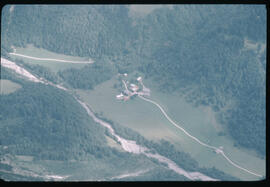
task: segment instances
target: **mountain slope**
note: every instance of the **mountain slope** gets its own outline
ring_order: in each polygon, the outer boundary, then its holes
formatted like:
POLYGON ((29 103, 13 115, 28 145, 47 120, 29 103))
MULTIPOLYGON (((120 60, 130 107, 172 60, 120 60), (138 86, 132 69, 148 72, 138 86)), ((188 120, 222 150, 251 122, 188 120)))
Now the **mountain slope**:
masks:
POLYGON ((62 160, 78 158, 79 155, 90 154, 100 155, 107 151, 101 149, 105 146, 104 140, 105 138, 103 129, 91 119, 73 97, 68 94, 63 92, 56 88, 39 84, 26 83, 21 90, 10 94, 1 96, 1 139, 0 137, 1 144, 9 147, 6 151, 18 154, 24 154, 33 156, 44 159, 52 159, 62 160))

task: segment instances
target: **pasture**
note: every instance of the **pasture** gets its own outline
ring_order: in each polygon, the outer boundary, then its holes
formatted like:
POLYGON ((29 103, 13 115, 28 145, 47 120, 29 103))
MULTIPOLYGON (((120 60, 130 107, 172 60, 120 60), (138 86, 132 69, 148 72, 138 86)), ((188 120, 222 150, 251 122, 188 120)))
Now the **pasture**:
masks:
POLYGON ((42 60, 32 59, 21 56, 19 56, 12 54, 9 55, 11 58, 21 60, 27 63, 31 64, 35 64, 47 67, 48 68, 52 71, 54 72, 58 72, 58 71, 70 68, 81 68, 86 65, 88 64, 84 63, 79 63, 80 62, 84 62, 90 60, 82 57, 78 57, 61 54, 56 53, 40 48, 38 48, 30 44, 23 48, 17 47, 13 47, 15 53, 18 54, 29 56, 36 58, 42 58, 57 59, 54 61, 46 60, 42 60), (58 60, 62 60, 78 62, 78 63, 73 63, 57 61, 58 60))
POLYGON ((9 94, 13 92, 14 92, 20 88, 21 88, 21 85, 18 84, 9 80, 4 79, 0 79, 0 94, 9 94))
MULTIPOLYGON (((120 93, 113 86, 117 81, 117 77, 98 85, 94 90, 77 90, 77 92, 83 100, 89 104, 97 113, 102 113, 105 117, 118 123, 123 126, 128 127, 136 131, 149 140, 157 141, 164 139, 174 144, 177 149, 188 153, 198 162, 200 166, 207 167, 215 167, 220 170, 244 180, 257 180, 258 178, 239 169, 233 166, 220 155, 217 155, 215 152, 200 145, 170 123, 156 106, 137 97, 126 102, 118 100, 114 97, 120 93)), ((188 131, 191 135, 195 136, 200 140, 206 143, 217 147, 222 146, 225 153, 235 162, 246 169, 265 175, 265 160, 258 158, 254 152, 247 150, 234 147, 232 139, 228 135, 222 136, 218 136, 219 131, 227 134, 225 128, 215 120, 215 113, 211 108, 199 106, 195 107, 185 101, 185 99, 179 94, 168 94, 160 93, 156 88, 152 87, 151 80, 144 80, 145 86, 151 88, 151 94, 150 98, 160 104, 169 116, 178 124, 188 131)))

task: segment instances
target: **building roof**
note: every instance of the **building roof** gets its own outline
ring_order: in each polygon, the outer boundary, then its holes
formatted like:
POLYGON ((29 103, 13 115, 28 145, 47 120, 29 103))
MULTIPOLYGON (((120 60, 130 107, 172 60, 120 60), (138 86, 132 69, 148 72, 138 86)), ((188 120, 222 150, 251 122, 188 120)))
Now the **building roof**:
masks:
POLYGON ((137 80, 138 81, 142 80, 142 77, 138 77, 137 80))
POLYGON ((138 87, 133 87, 131 88, 133 91, 137 91, 138 89, 138 87))
POLYGON ((134 84, 130 84, 131 87, 138 87, 138 86, 134 84))
POLYGON ((118 95, 115 97, 120 98, 124 96, 124 95, 122 93, 118 95))

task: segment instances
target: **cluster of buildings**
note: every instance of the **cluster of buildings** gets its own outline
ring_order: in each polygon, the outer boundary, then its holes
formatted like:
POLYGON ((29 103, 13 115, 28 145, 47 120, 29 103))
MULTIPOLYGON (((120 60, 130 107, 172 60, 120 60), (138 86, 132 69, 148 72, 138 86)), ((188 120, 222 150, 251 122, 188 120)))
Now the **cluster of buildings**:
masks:
MULTIPOLYGON (((129 84, 129 82, 124 80, 122 80, 123 84, 124 84, 125 90, 118 95, 116 95, 116 97, 117 99, 126 101, 130 99, 132 96, 137 95, 145 95, 150 96, 150 89, 145 87, 142 81, 142 77, 138 77, 137 80, 139 84, 140 82, 140 86, 132 83, 129 84)), ((127 77, 127 75, 125 72, 124 76, 127 77)))

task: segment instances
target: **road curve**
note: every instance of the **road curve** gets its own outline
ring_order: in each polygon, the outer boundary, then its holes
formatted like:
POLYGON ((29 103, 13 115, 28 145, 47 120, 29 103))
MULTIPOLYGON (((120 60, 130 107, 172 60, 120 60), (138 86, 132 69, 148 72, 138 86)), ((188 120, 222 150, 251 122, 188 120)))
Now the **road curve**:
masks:
POLYGON ((195 137, 190 134, 183 128, 177 124, 170 118, 159 104, 154 101, 151 100, 144 97, 140 95, 138 95, 138 97, 157 106, 167 119, 177 128, 181 130, 188 136, 203 146, 207 147, 214 150, 217 153, 221 153, 221 154, 229 163, 238 168, 249 173, 258 177, 262 177, 262 175, 260 175, 251 171, 248 170, 238 165, 228 158, 225 154, 222 149, 209 145, 205 143, 204 143, 195 137))

